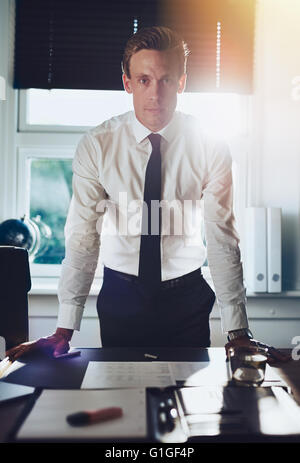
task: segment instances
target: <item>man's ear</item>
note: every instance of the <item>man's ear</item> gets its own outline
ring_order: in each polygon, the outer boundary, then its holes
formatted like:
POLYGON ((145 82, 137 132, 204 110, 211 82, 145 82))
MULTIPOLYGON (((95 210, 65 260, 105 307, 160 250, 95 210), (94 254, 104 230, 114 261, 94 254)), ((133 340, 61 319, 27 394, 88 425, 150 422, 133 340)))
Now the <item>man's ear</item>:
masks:
POLYGON ((124 73, 123 73, 122 77, 124 89, 127 93, 132 93, 131 83, 131 79, 124 73))
POLYGON ((177 93, 179 93, 179 94, 184 92, 186 84, 187 75, 185 72, 180 78, 178 84, 178 88, 177 93))

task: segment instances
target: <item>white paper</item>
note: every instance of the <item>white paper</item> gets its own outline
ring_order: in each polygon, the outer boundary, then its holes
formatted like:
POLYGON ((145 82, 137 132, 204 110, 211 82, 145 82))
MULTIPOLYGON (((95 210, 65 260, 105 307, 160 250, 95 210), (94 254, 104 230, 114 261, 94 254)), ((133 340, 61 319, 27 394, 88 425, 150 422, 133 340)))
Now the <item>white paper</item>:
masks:
POLYGON ((205 362, 169 362, 170 368, 175 381, 184 381, 184 386, 218 385, 223 385, 227 383, 230 378, 230 374, 228 370, 228 365, 225 361, 222 363, 217 364, 214 362, 203 361, 205 362))
POLYGON ((94 389, 117 388, 155 387, 165 387, 177 384, 174 380, 168 362, 111 362, 91 361, 88 365, 81 387, 81 389, 94 389))
POLYGON ((186 380, 188 378, 209 366, 210 362, 169 362, 174 378, 178 381, 186 380))
POLYGON ((13 362, 9 361, 7 356, 5 359, 0 362, 0 378, 2 379, 6 377, 10 374, 25 366, 26 364, 21 362, 17 360, 13 362))
POLYGON ((265 377, 265 382, 271 382, 281 383, 282 386, 286 386, 287 385, 285 381, 281 378, 279 374, 274 367, 272 367, 268 364, 266 364, 265 377))
POLYGON ((183 403, 184 412, 188 415, 195 414, 193 415, 203 414, 220 413, 224 408, 224 392, 222 386, 206 386, 202 387, 195 387, 181 388, 180 391, 183 403))
MULTIPOLYGON (((211 361, 212 362, 169 362, 170 368, 175 381, 184 381, 184 386, 220 385, 226 385, 231 379, 231 372, 228 362, 219 363, 217 364, 211 361)), ((265 382, 270 382, 280 384, 284 386, 287 384, 282 380, 276 370, 267 364, 265 374, 265 382)))
POLYGON ((85 391, 81 390, 44 390, 17 435, 17 439, 52 439, 111 438, 145 437, 147 432, 146 421, 146 396, 144 387, 139 389, 122 389, 85 391), (71 426, 66 420, 66 416, 70 414, 85 410, 95 410, 112 406, 121 407, 123 410, 123 416, 112 420, 79 427, 71 426))

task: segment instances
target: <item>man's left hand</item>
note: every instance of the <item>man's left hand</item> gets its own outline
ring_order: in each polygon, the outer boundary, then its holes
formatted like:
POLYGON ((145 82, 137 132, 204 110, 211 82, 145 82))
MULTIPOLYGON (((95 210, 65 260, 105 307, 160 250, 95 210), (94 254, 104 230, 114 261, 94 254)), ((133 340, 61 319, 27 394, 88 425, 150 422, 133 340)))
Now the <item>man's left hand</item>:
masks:
POLYGON ((292 356, 288 353, 284 353, 273 347, 261 342, 254 339, 251 339, 246 336, 242 336, 230 341, 225 345, 226 353, 228 357, 229 348, 232 347, 257 347, 265 350, 268 358, 267 363, 271 365, 274 365, 278 363, 290 361, 292 356))

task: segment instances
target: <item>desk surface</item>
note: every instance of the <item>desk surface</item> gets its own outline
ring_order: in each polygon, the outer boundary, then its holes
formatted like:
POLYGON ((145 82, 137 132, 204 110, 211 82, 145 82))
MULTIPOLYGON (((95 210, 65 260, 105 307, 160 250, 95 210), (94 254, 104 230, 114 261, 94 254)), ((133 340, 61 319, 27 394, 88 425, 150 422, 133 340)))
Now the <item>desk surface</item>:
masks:
POLYGON ((88 348, 80 349, 81 355, 77 357, 64 359, 55 359, 39 354, 31 355, 26 358, 22 358, 20 368, 4 379, 7 382, 37 387, 43 388, 70 389, 80 388, 89 361, 148 361, 144 356, 145 353, 157 355, 157 361, 207 361, 219 363, 225 363, 225 349, 221 348, 211 348, 207 349, 195 348, 150 348, 88 348))
MULTIPOLYGON (((145 361, 144 353, 158 355, 158 361, 208 361, 217 366, 225 363, 225 348, 163 348, 155 349, 150 347, 129 349, 125 348, 87 348, 81 349, 81 356, 67 359, 53 359, 40 354, 31 355, 20 360, 20 368, 1 380, 6 382, 31 386, 47 389, 75 389, 80 388, 89 361, 145 361)), ((28 399, 24 398, 11 402, 0 404, 0 442, 5 442, 26 406, 28 399)), ((291 388, 295 399, 300 405, 300 363, 296 361, 292 361, 274 368, 291 388)))

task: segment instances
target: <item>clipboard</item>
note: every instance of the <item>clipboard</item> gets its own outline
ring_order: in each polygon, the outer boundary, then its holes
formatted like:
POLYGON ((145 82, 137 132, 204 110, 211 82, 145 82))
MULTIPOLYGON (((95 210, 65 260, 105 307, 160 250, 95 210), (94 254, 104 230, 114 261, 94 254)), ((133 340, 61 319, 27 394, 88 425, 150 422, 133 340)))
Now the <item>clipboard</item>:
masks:
POLYGON ((152 439, 164 443, 184 443, 195 438, 207 438, 215 436, 244 436, 248 438, 252 436, 296 436, 300 437, 300 408, 284 387, 277 386, 265 387, 243 387, 229 385, 225 386, 207 386, 185 387, 181 388, 171 387, 164 390, 154 389, 149 390, 149 412, 151 416, 152 428, 152 439))

